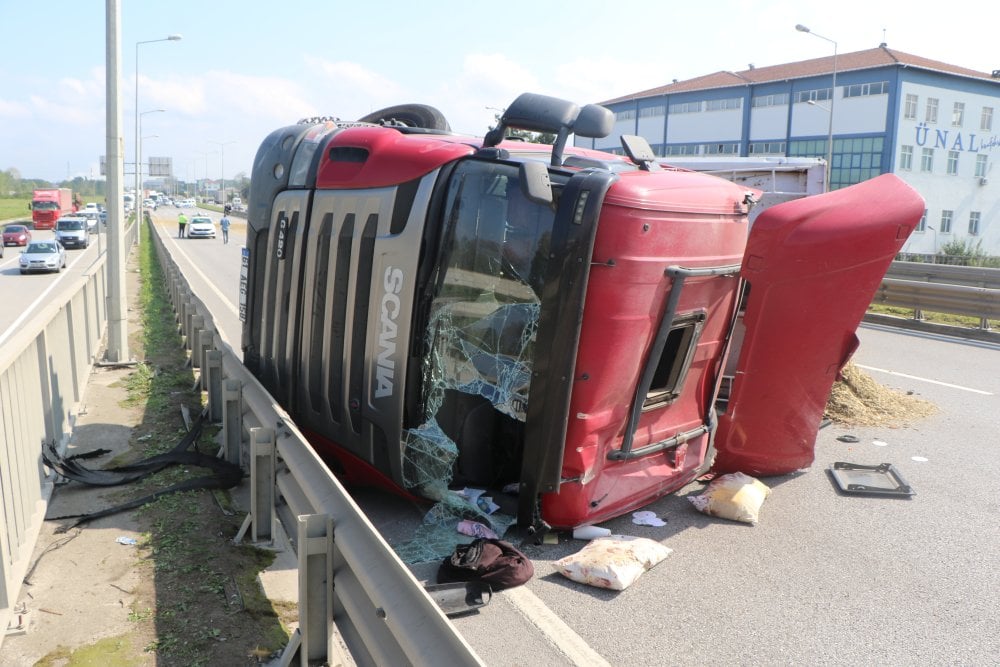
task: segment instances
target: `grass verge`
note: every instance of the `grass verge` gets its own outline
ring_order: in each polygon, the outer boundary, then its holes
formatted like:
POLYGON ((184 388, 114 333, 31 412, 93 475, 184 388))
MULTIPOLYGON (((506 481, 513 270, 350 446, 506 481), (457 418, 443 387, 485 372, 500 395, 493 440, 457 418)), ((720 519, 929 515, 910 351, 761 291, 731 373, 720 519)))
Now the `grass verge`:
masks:
MULTIPOLYGON (((118 637, 110 644, 98 642, 58 656, 50 654, 56 663, 70 665, 109 664, 146 664, 200 666, 259 664, 288 643, 288 623, 297 617, 295 606, 273 605, 263 594, 256 575, 274 560, 272 551, 232 543, 243 517, 230 509, 234 504, 227 492, 201 490, 167 495, 135 511, 142 533, 137 552, 140 583, 133 594, 129 618, 135 630, 126 637, 118 637)), ((139 279, 138 289, 129 289, 131 307, 141 309, 140 325, 131 333, 132 347, 143 360, 125 381, 123 408, 142 410, 142 423, 132 431, 130 451, 108 465, 117 465, 171 450, 186 432, 180 411, 183 405, 195 416, 201 411, 204 401, 186 352, 166 290, 166 280, 155 253, 148 226, 144 225, 138 260, 139 274, 130 273, 130 280, 139 279)), ((191 466, 174 466, 123 489, 120 496, 140 497, 178 482, 208 474, 191 466)), ((194 446, 201 452, 215 455, 219 448, 217 426, 207 426, 194 446)))

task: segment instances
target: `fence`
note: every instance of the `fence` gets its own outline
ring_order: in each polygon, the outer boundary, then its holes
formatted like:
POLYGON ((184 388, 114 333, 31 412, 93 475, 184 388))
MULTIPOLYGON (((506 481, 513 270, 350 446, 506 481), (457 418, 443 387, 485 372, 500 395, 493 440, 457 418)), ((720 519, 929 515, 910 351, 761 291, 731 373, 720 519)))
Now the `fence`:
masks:
POLYGON ((914 319, 922 319, 923 310, 980 318, 979 329, 990 330, 990 320, 1000 319, 1000 269, 894 261, 875 296, 873 303, 914 309, 914 319))
MULTIPOLYGON (((7 628, 42 524, 55 477, 42 466, 42 447, 52 444, 61 452, 65 451, 83 397, 91 367, 99 350, 107 319, 106 255, 100 255, 84 274, 48 301, 38 313, 23 324, 0 347, 0 510, 0 628, 7 628)), ((128 248, 134 243, 136 224, 126 228, 125 244, 128 248)))

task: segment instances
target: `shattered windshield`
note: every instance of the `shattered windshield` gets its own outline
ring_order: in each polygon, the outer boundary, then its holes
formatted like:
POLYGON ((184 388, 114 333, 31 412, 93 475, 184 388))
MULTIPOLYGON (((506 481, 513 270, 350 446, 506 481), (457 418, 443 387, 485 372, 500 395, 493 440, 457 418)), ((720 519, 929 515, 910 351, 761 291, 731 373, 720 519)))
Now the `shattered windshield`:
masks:
MULTIPOLYGON (((462 502, 448 489, 456 470, 465 472, 459 484, 473 484, 486 488, 498 488, 517 481, 542 293, 554 219, 554 208, 529 201, 521 192, 517 166, 471 160, 460 165, 451 177, 442 220, 442 237, 430 311, 424 333, 422 422, 407 433, 403 476, 408 487, 439 502, 431 522, 445 527, 461 518, 471 518, 489 526, 500 535, 515 519, 462 502)), ((423 536, 424 555, 435 557, 429 536, 423 536)), ((454 525, 443 544, 454 547, 454 525)), ((420 560, 408 551, 407 558, 420 560)))
POLYGON ((425 359, 425 415, 431 417, 440 407, 441 394, 446 388, 479 395, 489 400, 497 410, 524 422, 544 268, 550 241, 553 216, 551 209, 528 201, 521 193, 515 166, 491 163, 469 162, 453 177, 445 214, 445 247, 425 338, 430 353, 425 359))

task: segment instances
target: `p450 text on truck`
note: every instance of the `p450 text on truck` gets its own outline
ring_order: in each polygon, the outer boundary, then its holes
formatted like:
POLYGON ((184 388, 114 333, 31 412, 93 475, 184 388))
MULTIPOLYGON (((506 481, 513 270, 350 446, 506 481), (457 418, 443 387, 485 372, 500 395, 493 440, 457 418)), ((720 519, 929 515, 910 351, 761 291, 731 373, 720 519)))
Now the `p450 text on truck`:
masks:
POLYGON ((894 175, 884 175, 858 185, 769 207, 748 225, 757 192, 713 176, 660 165, 642 138, 622 136, 623 156, 567 146, 569 136, 606 137, 614 123, 609 110, 529 93, 518 96, 484 139, 453 134, 439 111, 423 105, 395 106, 351 123, 317 118, 277 130, 264 140, 255 159, 249 205, 243 337, 244 363, 287 410, 331 467, 350 483, 376 483, 411 495, 435 498, 448 485, 517 488, 517 522, 533 530, 581 526, 621 515, 681 487, 709 469, 770 476, 810 466, 829 388, 857 345, 856 329, 890 262, 923 214, 923 199, 894 175), (510 127, 557 135, 551 147, 507 138, 510 127))

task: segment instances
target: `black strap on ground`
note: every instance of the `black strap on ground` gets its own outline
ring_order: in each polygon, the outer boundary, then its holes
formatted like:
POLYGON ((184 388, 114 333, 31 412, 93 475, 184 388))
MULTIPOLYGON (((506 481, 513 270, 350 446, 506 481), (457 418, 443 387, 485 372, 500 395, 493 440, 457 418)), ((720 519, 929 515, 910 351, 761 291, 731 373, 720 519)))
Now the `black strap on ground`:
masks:
POLYGON ((195 466, 211 470, 213 474, 184 481, 139 498, 108 508, 84 514, 72 514, 49 518, 49 520, 76 519, 74 523, 68 526, 64 530, 98 518, 137 508, 165 495, 177 492, 204 489, 227 489, 238 485, 244 475, 240 466, 216 457, 194 451, 186 451, 198 440, 207 414, 207 410, 200 417, 193 427, 175 447, 166 453, 150 457, 131 464, 105 469, 94 470, 80 464, 79 457, 62 457, 50 444, 49 455, 42 454, 45 464, 67 479, 94 486, 117 486, 140 480, 172 465, 195 466))

